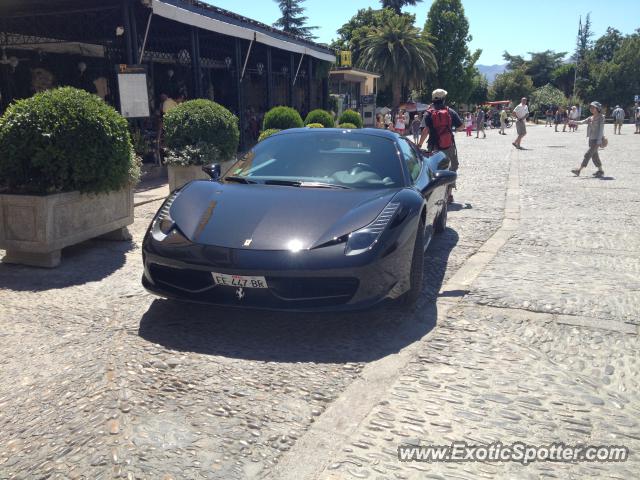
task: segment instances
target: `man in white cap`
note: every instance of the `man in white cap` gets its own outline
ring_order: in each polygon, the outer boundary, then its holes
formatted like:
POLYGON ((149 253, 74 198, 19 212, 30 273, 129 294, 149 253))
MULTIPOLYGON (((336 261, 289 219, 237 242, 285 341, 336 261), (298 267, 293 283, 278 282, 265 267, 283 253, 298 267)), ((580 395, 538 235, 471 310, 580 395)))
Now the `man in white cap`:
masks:
MULTIPOLYGON (((447 93, 444 89, 437 89, 432 92, 432 103, 424 114, 422 121, 423 131, 418 145, 421 149, 426 139, 428 152, 439 151, 444 153, 449 161, 449 170, 453 171, 457 171, 459 165, 453 130, 461 131, 463 128, 463 123, 458 113, 453 109, 445 105, 447 93)), ((448 202, 453 203, 453 195, 449 194, 448 202)))
POLYGON ((617 134, 621 134, 621 128, 624 121, 625 115, 625 113, 623 109, 618 105, 615 106, 617 107, 613 110, 612 115, 614 122, 614 134, 619 133, 617 134))
POLYGON ((516 125, 517 139, 511 144, 516 148, 521 150, 525 149, 521 145, 522 138, 526 135, 526 120, 529 114, 527 103, 527 98, 523 97, 520 104, 517 105, 514 109, 514 113, 516 117, 516 125))

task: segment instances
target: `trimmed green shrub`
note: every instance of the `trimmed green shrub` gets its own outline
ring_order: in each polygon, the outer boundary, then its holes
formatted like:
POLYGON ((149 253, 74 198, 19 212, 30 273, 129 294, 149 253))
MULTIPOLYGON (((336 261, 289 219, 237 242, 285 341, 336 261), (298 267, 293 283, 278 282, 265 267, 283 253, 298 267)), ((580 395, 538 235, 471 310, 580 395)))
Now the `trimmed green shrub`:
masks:
POLYGON ((317 109, 310 111, 305 120, 305 125, 308 126, 311 124, 320 124, 327 128, 334 128, 335 124, 333 117, 330 113, 324 110, 320 109, 317 109))
POLYGON ((105 192, 118 190, 139 179, 140 169, 135 157, 127 120, 97 96, 71 87, 65 87, 39 93, 29 98, 11 104, 0 120, 0 189, 12 193, 45 194, 73 191, 90 192, 105 192))
POLYGON ((362 119, 359 113, 352 110, 345 110, 340 117, 338 123, 340 124, 349 123, 354 125, 354 128, 362 128, 363 124, 362 119))
POLYGON ((325 126, 319 123, 310 123, 306 125, 306 127, 311 128, 325 128, 325 126))
POLYGON ((278 129, 282 130, 292 128, 300 128, 304 126, 301 116, 296 110, 290 107, 282 106, 277 106, 268 111, 265 115, 263 123, 263 130, 274 129, 278 129))
POLYGON ((170 110, 164 117, 164 123, 166 143, 170 150, 165 160, 167 164, 182 165, 201 165, 214 162, 231 160, 237 152, 239 136, 238 120, 231 112, 221 105, 206 99, 198 99, 185 102, 170 110))
POLYGON ((259 142, 272 135, 281 131, 281 129, 271 128, 273 129, 268 129, 261 132, 259 136, 258 141, 259 142))
POLYGON ((338 128, 351 129, 357 129, 358 127, 352 123, 350 123, 346 122, 348 123, 343 123, 339 125, 338 124, 338 128))

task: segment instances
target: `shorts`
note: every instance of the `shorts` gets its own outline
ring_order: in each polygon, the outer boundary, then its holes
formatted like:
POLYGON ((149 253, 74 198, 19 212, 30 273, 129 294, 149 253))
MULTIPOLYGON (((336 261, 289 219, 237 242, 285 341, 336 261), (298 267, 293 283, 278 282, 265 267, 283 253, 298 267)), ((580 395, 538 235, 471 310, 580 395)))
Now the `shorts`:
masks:
POLYGON ((623 120, 619 120, 617 118, 614 122, 615 125, 621 125, 623 124, 623 120))
POLYGON ((517 120, 516 123, 516 129, 518 136, 522 136, 526 135, 526 125, 525 121, 521 120, 517 120))

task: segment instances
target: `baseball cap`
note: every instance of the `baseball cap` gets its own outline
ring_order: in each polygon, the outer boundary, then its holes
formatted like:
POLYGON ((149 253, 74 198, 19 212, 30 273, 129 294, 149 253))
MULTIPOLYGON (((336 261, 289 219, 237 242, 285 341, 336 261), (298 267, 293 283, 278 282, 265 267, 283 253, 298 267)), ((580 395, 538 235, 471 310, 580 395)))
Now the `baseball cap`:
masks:
POLYGON ((592 106, 599 110, 600 111, 602 110, 602 106, 599 102, 595 101, 594 101, 590 103, 590 106, 592 106))
POLYGON ((437 89, 432 92, 432 99, 435 100, 439 100, 444 99, 447 95, 448 92, 443 89, 437 89))

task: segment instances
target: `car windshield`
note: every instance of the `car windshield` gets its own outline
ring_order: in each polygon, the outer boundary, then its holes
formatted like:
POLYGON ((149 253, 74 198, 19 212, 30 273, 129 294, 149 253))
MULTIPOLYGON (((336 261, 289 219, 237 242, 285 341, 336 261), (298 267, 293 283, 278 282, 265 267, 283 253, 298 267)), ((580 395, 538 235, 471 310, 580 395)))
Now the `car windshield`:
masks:
POLYGON ((370 188, 392 188, 404 185, 402 168, 394 140, 373 135, 339 131, 321 131, 317 130, 306 131, 273 136, 261 141, 227 172, 223 180, 242 183, 265 183, 275 185, 289 185, 303 187, 370 188))

